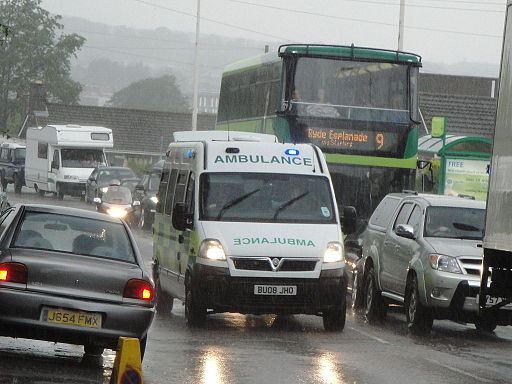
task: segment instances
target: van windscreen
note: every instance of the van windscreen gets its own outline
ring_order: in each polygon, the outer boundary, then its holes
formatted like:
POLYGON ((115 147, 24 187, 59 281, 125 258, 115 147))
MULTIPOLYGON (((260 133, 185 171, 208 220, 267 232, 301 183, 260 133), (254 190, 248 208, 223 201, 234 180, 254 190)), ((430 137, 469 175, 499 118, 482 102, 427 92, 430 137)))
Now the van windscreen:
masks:
POLYGON ((329 181, 326 177, 305 175, 286 174, 250 173, 203 173, 200 180, 200 219, 210 221, 268 222, 291 223, 319 223, 331 224, 336 222, 334 207, 329 181))

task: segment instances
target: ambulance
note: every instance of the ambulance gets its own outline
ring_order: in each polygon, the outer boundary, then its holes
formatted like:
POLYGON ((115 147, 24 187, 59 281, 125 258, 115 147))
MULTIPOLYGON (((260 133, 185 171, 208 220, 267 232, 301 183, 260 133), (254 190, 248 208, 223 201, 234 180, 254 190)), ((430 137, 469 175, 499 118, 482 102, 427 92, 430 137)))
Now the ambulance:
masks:
POLYGON ((235 312, 245 314, 308 314, 322 316, 325 330, 338 331, 343 329, 345 322, 347 284, 342 232, 349 233, 355 229, 356 214, 354 207, 345 207, 343 215, 343 231, 332 184, 323 154, 318 147, 308 144, 282 144, 273 135, 223 131, 189 131, 174 133, 174 140, 168 148, 157 196, 158 200, 153 228, 154 250, 153 270, 157 291, 159 310, 171 310, 174 298, 184 302, 187 325, 202 326, 208 313, 235 312))

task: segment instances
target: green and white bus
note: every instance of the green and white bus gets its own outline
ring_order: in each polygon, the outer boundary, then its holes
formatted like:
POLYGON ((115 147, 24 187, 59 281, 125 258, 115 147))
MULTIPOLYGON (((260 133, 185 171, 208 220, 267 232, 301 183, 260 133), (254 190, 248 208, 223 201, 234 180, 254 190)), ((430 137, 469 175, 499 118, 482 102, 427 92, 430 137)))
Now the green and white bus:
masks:
POLYGON ((350 46, 293 44, 280 46, 277 51, 229 65, 223 72, 216 129, 256 132, 274 134, 283 142, 316 144, 325 153, 339 203, 345 206, 355 206, 361 219, 367 219, 381 199, 388 193, 413 188, 416 168, 419 118, 418 97, 418 79, 421 57, 410 53, 350 46))

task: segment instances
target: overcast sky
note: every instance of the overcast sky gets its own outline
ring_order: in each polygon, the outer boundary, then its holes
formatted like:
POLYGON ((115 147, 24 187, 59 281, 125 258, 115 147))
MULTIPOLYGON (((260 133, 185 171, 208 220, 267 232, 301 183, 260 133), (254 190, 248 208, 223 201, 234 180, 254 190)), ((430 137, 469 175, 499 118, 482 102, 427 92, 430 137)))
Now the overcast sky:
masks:
MULTIPOLYGON (((327 43, 396 49, 397 45, 399 10, 399 0, 295 0, 291 1, 263 0, 201 0, 201 33, 216 34, 267 41, 327 43)), ((465 61, 495 63, 499 62, 506 0, 406 0, 404 50, 422 55, 425 61, 447 63, 465 61)), ((42 6, 54 14, 82 17, 92 21, 115 25, 124 25, 136 28, 152 29, 163 27, 178 31, 195 32, 196 0, 43 0, 42 6)))

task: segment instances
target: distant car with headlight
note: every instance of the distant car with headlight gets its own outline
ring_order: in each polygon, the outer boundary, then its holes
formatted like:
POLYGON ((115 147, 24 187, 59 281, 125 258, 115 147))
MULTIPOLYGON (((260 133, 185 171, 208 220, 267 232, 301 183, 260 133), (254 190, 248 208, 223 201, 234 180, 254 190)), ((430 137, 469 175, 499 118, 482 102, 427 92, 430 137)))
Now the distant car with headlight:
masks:
MULTIPOLYGON (((322 316, 325 330, 341 331, 345 324, 347 283, 342 229, 332 183, 325 159, 319 148, 309 144, 282 144, 273 135, 222 131, 174 132, 174 142, 169 145, 157 195, 158 199, 153 227, 154 273, 159 309, 170 309, 175 297, 185 302, 185 317, 189 325, 201 325, 209 312, 236 312, 248 314, 308 314, 322 316)), ((355 225, 355 208, 345 206, 343 229, 344 233, 350 233, 355 225)))
POLYGON ((130 226, 136 224, 136 218, 135 214, 136 208, 140 205, 139 201, 133 199, 131 190, 128 184, 116 179, 113 179, 108 186, 104 188, 101 197, 94 198, 93 200, 96 205, 96 209, 98 212, 105 213, 113 217, 125 220, 130 226))
POLYGON ((120 336, 140 338, 141 352, 145 350, 148 330, 154 317, 154 286, 151 278, 145 271, 142 258, 129 228, 120 220, 109 216, 84 210, 52 206, 19 204, 6 210, 0 217, 0 304, 0 335, 83 345, 86 353, 101 354, 104 348, 115 349, 120 336))
POLYGON ((95 198, 101 198, 103 194, 107 189, 112 180, 119 180, 119 181, 136 179, 137 177, 132 169, 126 167, 102 166, 94 169, 88 178, 85 187, 85 201, 88 203, 92 203, 95 198))
POLYGON ((485 202, 465 198, 413 193, 394 193, 386 196, 373 213, 363 235, 361 276, 354 280, 355 304, 363 308, 368 321, 384 321, 389 304, 404 304, 409 329, 414 333, 420 334, 430 332, 434 319, 448 319, 460 322, 474 323, 478 329, 492 331, 497 324, 478 317, 478 304, 476 300, 480 284, 480 274, 483 254, 482 243, 485 213, 485 202))

